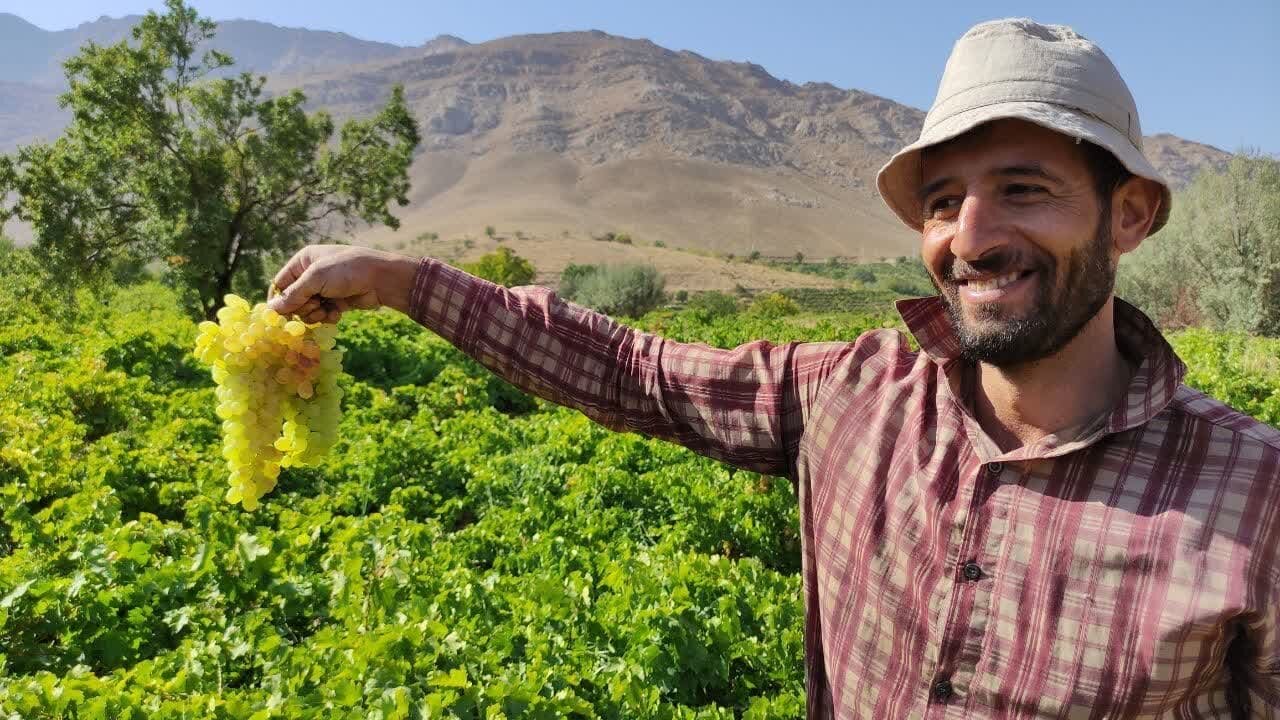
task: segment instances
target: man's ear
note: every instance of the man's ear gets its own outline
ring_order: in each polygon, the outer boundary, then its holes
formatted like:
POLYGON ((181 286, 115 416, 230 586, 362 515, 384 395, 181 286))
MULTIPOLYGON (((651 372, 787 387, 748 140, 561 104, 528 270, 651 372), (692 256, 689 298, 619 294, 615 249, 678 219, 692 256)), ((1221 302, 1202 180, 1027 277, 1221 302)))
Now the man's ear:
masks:
POLYGON ((1112 238, 1117 249, 1123 254, 1135 250, 1148 233, 1159 210, 1162 199, 1162 191, 1158 183, 1139 176, 1132 176, 1113 191, 1111 208, 1112 238))

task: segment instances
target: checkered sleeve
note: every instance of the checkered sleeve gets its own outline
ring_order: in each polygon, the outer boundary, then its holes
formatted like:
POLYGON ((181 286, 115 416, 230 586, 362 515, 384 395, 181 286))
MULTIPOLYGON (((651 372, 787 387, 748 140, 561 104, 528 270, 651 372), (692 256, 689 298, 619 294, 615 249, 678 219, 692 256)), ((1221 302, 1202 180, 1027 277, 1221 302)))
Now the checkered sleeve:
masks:
POLYGON ((728 351, 699 344, 679 343, 623 326, 604 315, 559 298, 548 288, 533 286, 506 288, 473 276, 434 259, 424 258, 419 265, 410 301, 409 315, 509 382, 534 395, 576 409, 610 429, 634 431, 679 443, 695 451, 743 468, 776 475, 792 475, 802 429, 821 383, 853 348, 853 343, 791 343, 779 346, 759 340, 728 351))

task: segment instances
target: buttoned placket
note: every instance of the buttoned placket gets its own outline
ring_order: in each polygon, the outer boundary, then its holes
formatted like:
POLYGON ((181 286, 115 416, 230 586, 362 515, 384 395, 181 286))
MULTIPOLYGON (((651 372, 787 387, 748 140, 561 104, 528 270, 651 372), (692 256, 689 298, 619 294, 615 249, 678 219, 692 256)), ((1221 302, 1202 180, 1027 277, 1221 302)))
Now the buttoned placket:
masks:
POLYGON ((991 612, 989 584, 982 586, 990 573, 983 567, 982 540, 977 531, 982 498, 991 495, 985 490, 999 482, 1008 469, 1002 462, 978 464, 976 471, 971 471, 971 482, 962 484, 956 499, 964 502, 964 508, 957 513, 951 533, 952 547, 948 552, 947 561, 950 566, 949 581, 942 583, 948 593, 945 624, 941 630, 933 673, 924 676, 928 684, 925 695, 927 703, 926 718, 942 718, 957 702, 963 702, 970 682, 974 677, 991 612), (966 603, 970 606, 967 613, 960 610, 966 603))

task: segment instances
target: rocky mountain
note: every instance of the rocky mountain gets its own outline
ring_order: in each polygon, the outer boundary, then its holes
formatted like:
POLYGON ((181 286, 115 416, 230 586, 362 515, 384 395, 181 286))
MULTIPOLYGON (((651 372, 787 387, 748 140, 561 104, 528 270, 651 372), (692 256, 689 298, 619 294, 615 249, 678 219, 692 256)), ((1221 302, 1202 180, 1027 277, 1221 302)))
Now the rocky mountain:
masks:
MULTIPOLYGON (((893 256, 914 250, 917 239, 900 228, 874 194, 874 173, 894 150, 918 136, 924 112, 877 96, 821 83, 796 84, 774 78, 756 64, 713 61, 690 52, 674 52, 651 43, 592 31, 511 37, 423 57, 388 62, 305 79, 301 87, 313 105, 346 117, 366 114, 387 95, 392 84, 401 83, 425 131, 423 156, 416 167, 415 200, 406 223, 455 234, 485 224, 489 218, 552 233, 559 226, 597 232, 619 226, 641 236, 712 251, 788 256, 799 250, 811 256, 893 256)), ((1185 182, 1199 167, 1219 163, 1227 155, 1213 148, 1168 136, 1154 136, 1153 159, 1178 182, 1185 182)), ((390 232, 372 231, 368 237, 390 243, 390 232)), ((285 78, 271 84, 277 89, 296 86, 285 78)))
MULTIPOLYGON (((142 17, 137 15, 120 18, 103 17, 68 30, 46 31, 11 13, 0 13, 0 45, 4 56, 0 66, 0 153, 39 139, 52 139, 71 118, 57 107, 57 96, 67 88, 62 63, 90 41, 104 46, 125 39, 142 17)), ((259 21, 233 20, 220 22, 212 46, 231 55, 237 64, 218 73, 225 75, 246 70, 274 77, 297 77, 368 62, 413 57, 467 46, 466 42, 453 36, 441 36, 417 48, 361 40, 342 33, 280 27, 259 21)), ((209 47, 199 47, 197 55, 209 47)))
MULTIPOLYGON (((413 168, 413 204, 402 211, 402 230, 360 229, 358 241, 399 247, 418 236, 475 237, 487 225, 520 230, 522 236, 585 239, 611 231, 624 231, 644 243, 694 251, 694 259, 716 254, 879 258, 915 253, 919 238, 903 229, 874 193, 874 173, 894 150, 918 136, 924 112, 878 96, 821 83, 796 84, 773 77, 757 64, 711 60, 691 52, 669 50, 650 42, 593 31, 517 36, 474 45, 445 35, 413 49, 365 42, 340 34, 286 29, 245 21, 224 21, 214 43, 244 64, 268 75, 270 92, 302 88, 312 109, 324 109, 341 118, 369 115, 401 84, 424 132, 424 143, 413 168)), ((0 151, 60 124, 46 96, 31 88, 48 81, 47 64, 23 59, 26 74, 0 83, 0 151)), ((1185 182, 1199 168, 1224 162, 1225 152, 1166 134, 1147 139, 1152 160, 1176 182, 1185 182)), ((26 59, 53 45, 0 15, 0 41, 18 37, 26 59)), ((104 32, 129 22, 103 20, 75 29, 83 39, 91 25, 104 32)), ((581 252, 590 254, 607 244, 590 242, 581 252)))
MULTIPOLYGON (((213 46, 231 55, 238 62, 233 71, 248 70, 265 75, 297 75, 373 61, 421 55, 421 49, 357 39, 344 33, 280 27, 268 23, 246 20, 220 21, 213 46)), ((68 30, 46 31, 13 14, 0 13, 0 47, 4 47, 5 59, 0 66, 0 80, 57 88, 65 86, 61 63, 90 41, 100 44, 112 44, 129 36, 130 29, 143 18, 136 15, 119 18, 103 17, 68 30)), ((452 48, 467 44, 452 37, 441 46, 452 48)), ((200 47, 197 55, 207 48, 200 47)))
POLYGON ((1184 139, 1171 134, 1162 133, 1144 137, 1143 151, 1160 173, 1177 187, 1183 187, 1191 182, 1197 173, 1205 169, 1222 170, 1230 160, 1230 154, 1215 147, 1184 139))

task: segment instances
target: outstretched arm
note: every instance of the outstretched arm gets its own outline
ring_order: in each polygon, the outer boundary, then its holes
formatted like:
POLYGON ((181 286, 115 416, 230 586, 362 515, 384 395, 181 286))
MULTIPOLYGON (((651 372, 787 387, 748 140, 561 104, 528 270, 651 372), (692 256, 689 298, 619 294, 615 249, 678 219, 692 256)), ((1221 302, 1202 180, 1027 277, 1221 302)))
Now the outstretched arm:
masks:
POLYGON ((695 451, 746 468, 778 475, 789 474, 808 413, 822 380, 852 347, 851 343, 791 343, 777 346, 760 340, 727 351, 700 344, 679 343, 621 325, 606 316, 564 300, 545 287, 504 288, 432 259, 422 260, 410 298, 410 315, 516 386, 550 401, 578 409, 610 429, 630 430, 675 441, 695 451))
POLYGON ((415 261, 407 296, 403 294, 408 265, 393 258, 380 260, 382 277, 367 288, 343 275, 359 276, 361 272, 327 259, 329 270, 306 269, 291 279, 283 269, 276 283, 286 290, 277 304, 281 313, 303 308, 305 320, 328 319, 346 307, 399 306, 422 325, 434 331, 504 379, 530 393, 580 411, 611 429, 631 430, 677 442, 698 452, 747 469, 778 475, 791 475, 802 432, 824 378, 853 350, 853 343, 791 343, 777 346, 761 340, 727 351, 700 344, 679 343, 623 326, 608 317, 559 298, 549 289, 533 286, 504 288, 428 257, 415 261), (345 292, 367 299, 347 303, 345 292), (378 302, 370 305, 368 296, 376 294, 378 302))

